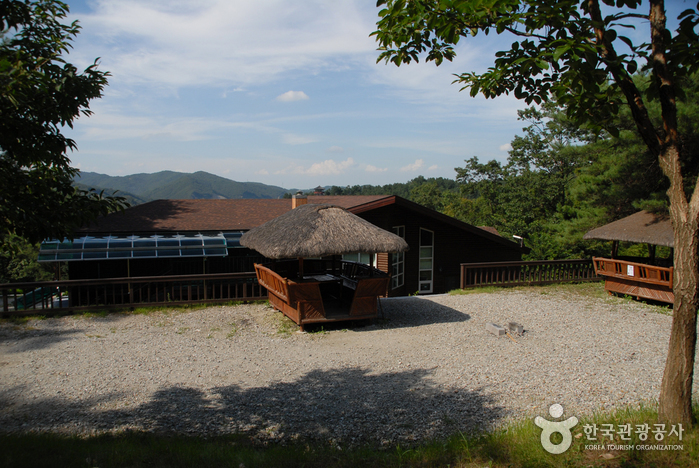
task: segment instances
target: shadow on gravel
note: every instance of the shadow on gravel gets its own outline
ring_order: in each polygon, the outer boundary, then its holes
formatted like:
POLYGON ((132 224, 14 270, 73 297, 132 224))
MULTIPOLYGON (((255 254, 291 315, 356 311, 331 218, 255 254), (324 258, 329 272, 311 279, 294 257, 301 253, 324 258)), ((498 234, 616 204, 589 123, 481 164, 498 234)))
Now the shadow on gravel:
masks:
POLYGON ((0 343, 6 343, 12 341, 17 342, 6 351, 12 353, 19 353, 48 348, 56 344, 73 338, 78 334, 83 334, 85 330, 79 329, 72 329, 68 330, 64 329, 28 329, 11 330, 3 329, 0 333, 0 343))
MULTIPOLYGON (((348 369, 310 372, 297 381, 272 383, 268 386, 247 389, 234 385, 215 388, 206 393, 200 389, 174 386, 157 391, 150 402, 134 408, 97 410, 97 400, 77 402, 59 398, 40 401, 12 402, 22 406, 0 415, 1 432, 32 431, 67 432, 112 431, 135 429, 159 433, 205 434, 212 435, 233 433, 247 434, 257 442, 303 439, 329 440, 344 444, 367 443, 374 445, 406 445, 428 439, 438 439, 458 432, 471 433, 490 429, 496 421, 507 415, 506 410, 480 391, 456 391, 434 386, 431 380, 432 371, 424 369, 375 375, 364 369, 348 369), (27 416, 41 414, 41 420, 29 423, 27 416)), ((0 407, 8 409, 8 401, 0 401, 0 407)))
POLYGON ((382 328, 396 328, 411 327, 442 323, 450 323, 463 322, 468 320, 472 317, 468 314, 440 304, 431 300, 419 297, 401 297, 399 298, 381 299, 380 306, 383 310, 383 315, 378 319, 377 324, 382 328))

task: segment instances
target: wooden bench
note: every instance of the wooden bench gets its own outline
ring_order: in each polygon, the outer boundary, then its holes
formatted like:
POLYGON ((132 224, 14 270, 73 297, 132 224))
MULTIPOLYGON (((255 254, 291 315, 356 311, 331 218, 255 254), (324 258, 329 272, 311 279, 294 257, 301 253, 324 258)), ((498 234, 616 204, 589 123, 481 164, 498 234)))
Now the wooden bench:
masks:
MULTIPOLYGON (((304 324, 357 319, 371 319, 377 317, 377 298, 386 295, 388 284, 390 279, 388 275, 374 276, 365 276, 368 270, 362 269, 363 265, 345 267, 343 264, 340 276, 325 274, 295 280, 283 277, 271 269, 275 265, 264 265, 256 264, 255 268, 259 284, 267 289, 270 303, 300 326, 302 330, 304 324), (348 309, 345 304, 342 313, 334 313, 330 317, 326 312, 321 291, 321 285, 335 281, 340 282, 343 288, 347 288, 348 294, 341 300, 348 302, 351 293, 351 303, 348 309), (329 279, 323 281, 324 276, 329 279)), ((282 272, 287 269, 282 265, 282 272)))
POLYGON ((673 284, 673 268, 668 268, 616 259, 593 257, 593 262, 596 274, 605 277, 605 289, 610 293, 616 293, 668 303, 674 303, 673 284))

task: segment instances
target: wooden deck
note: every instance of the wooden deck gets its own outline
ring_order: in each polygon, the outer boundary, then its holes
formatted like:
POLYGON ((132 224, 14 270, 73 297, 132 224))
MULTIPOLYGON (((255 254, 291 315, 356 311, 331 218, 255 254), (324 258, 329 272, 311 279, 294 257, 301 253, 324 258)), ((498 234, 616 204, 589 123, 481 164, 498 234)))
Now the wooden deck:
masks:
POLYGON ((673 267, 667 268, 622 260, 597 257, 592 257, 596 274, 605 277, 605 288, 608 292, 621 294, 668 303, 674 303, 673 284, 673 267))
POLYGON ((303 325, 351 320, 373 319, 378 316, 378 297, 386 296, 390 277, 383 272, 355 262, 340 262, 340 269, 331 267, 318 269, 319 262, 308 261, 311 268, 305 270, 313 272, 298 278, 298 270, 293 267, 299 263, 294 262, 277 262, 264 265, 256 264, 255 268, 259 284, 267 289, 270 303, 296 323, 303 329, 303 325))

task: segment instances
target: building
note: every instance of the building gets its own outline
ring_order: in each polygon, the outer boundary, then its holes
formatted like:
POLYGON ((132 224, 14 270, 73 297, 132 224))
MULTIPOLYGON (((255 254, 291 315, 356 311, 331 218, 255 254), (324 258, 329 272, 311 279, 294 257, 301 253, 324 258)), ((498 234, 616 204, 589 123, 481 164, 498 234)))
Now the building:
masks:
POLYGON ((344 258, 372 264, 392 275, 389 296, 403 296, 416 293, 442 293, 459 287, 460 263, 521 260, 521 246, 492 232, 460 221, 397 196, 378 195, 374 196, 298 196, 293 199, 157 200, 100 218, 96 223, 81 230, 73 241, 51 241, 43 243, 39 261, 68 262, 70 279, 134 277, 254 271, 253 264, 267 261, 256 252, 242 247, 238 241, 242 233, 292 209, 295 203, 321 203, 338 205, 382 228, 403 237, 411 248, 408 252, 398 254, 354 255, 344 258))

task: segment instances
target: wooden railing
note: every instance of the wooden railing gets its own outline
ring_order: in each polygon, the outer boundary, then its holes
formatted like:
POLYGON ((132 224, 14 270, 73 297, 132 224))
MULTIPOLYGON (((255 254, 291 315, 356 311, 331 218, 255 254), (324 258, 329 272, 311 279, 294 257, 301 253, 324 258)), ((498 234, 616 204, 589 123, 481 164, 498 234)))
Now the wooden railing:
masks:
POLYGON ((461 264, 461 280, 460 285, 461 289, 488 286, 505 286, 538 285, 567 282, 575 282, 598 281, 602 279, 600 276, 596 275, 591 261, 587 259, 578 259, 576 260, 524 261, 510 262, 492 262, 461 264))
POLYGON ((2 297, 2 305, 0 311, 3 315, 47 314, 99 308, 130 308, 136 306, 154 306, 260 300, 268 298, 266 290, 258 284, 255 272, 239 273, 175 276, 118 278, 94 280, 70 280, 62 281, 0 284, 0 293, 2 297))
POLYGON ((635 280, 640 282, 665 286, 671 290, 673 286, 673 268, 668 268, 617 259, 613 259, 597 257, 593 257, 593 260, 597 274, 603 276, 635 280))
POLYGON ((668 268, 616 259, 593 257, 593 261, 597 275, 605 277, 605 289, 610 292, 669 303, 674 303, 673 286, 673 267, 668 268))

